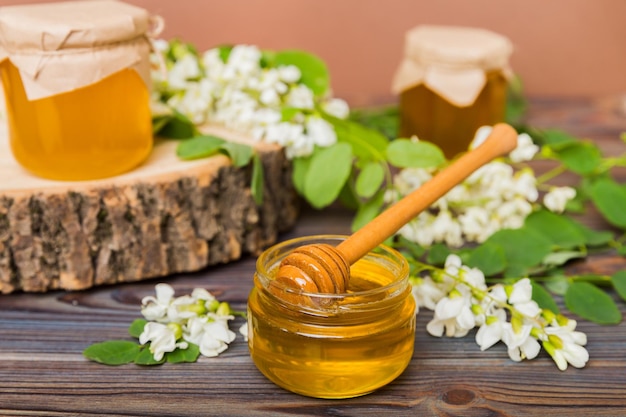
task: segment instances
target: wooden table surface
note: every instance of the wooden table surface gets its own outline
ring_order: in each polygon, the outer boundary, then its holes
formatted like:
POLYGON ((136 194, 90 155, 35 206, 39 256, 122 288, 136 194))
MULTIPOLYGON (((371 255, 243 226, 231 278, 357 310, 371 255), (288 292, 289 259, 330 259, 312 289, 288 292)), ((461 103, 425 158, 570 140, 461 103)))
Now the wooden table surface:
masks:
MULTIPOLYGON (((239 334, 228 350, 217 358, 201 358, 198 363, 142 367, 131 365, 110 367, 87 361, 81 353, 90 343, 126 337, 129 322, 140 316, 140 299, 153 293, 156 282, 169 282, 181 296, 196 287, 204 287, 238 310, 244 310, 252 283, 255 259, 249 255, 238 262, 193 273, 140 282, 101 287, 82 292, 22 293, 0 296, 0 416, 92 416, 239 416, 252 415, 285 416, 325 415, 334 416, 573 416, 626 416, 626 324, 602 326, 579 320, 579 329, 587 333, 590 360, 585 368, 560 372, 544 351, 534 360, 516 364, 510 360, 502 343, 482 353, 471 336, 459 339, 436 338, 428 335, 425 328, 433 313, 423 310, 418 314, 415 352, 408 369, 393 383, 367 396, 344 400, 321 400, 296 395, 277 387, 262 376, 251 361, 246 344, 239 334)), ((544 100, 533 100, 529 115, 531 124, 540 127, 558 127, 597 141, 610 154, 624 151, 617 135, 626 129, 625 103, 612 100, 544 100)), ((319 212, 305 208, 295 229, 281 236, 281 240, 297 236, 324 233, 349 233, 350 213, 339 207, 319 212)), ((614 256, 597 256, 570 268, 611 272, 626 267, 625 259, 614 256)), ((607 228, 593 210, 583 220, 589 225, 607 228)), ((244 319, 238 318, 234 324, 237 329, 244 319)), ((622 312, 626 314, 625 303, 619 302, 622 312)))

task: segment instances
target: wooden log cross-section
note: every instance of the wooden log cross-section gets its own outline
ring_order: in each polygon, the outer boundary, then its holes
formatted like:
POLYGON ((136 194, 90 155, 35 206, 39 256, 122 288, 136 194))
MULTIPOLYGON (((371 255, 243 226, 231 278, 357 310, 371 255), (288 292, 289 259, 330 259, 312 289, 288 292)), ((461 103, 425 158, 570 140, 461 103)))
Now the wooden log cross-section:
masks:
MULTIPOLYGON (((36 177, 23 170, 11 156, 6 129, 3 124, 0 128, 0 293, 23 292, 42 292, 57 289, 78 290, 100 285, 162 277, 173 273, 199 270, 207 266, 236 260, 246 253, 256 254, 277 241, 277 235, 293 226, 298 214, 298 199, 291 182, 291 166, 278 146, 260 143, 254 145, 261 158, 264 171, 264 196, 262 206, 256 206, 250 190, 251 167, 235 168, 224 155, 192 161, 180 161, 175 154, 176 141, 157 140, 150 158, 140 167, 123 175, 96 181, 72 182, 51 181, 36 177)), ((246 137, 218 128, 208 128, 209 132, 229 140, 246 142, 246 137)))

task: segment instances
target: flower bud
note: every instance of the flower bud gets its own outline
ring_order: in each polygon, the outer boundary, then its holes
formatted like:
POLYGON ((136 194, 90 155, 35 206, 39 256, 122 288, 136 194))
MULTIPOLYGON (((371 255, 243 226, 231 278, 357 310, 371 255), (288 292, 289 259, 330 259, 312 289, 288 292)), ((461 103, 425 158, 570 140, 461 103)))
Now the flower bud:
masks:
POLYGON ((557 314, 559 315, 556 315, 556 320, 559 326, 567 326, 570 320, 571 319, 569 319, 561 314, 557 314))
POLYGON ((211 312, 216 312, 220 305, 220 302, 216 299, 214 299, 205 304, 208 311, 211 312))
POLYGON ((554 321, 557 316, 555 313, 548 309, 543 309, 541 314, 548 323, 552 323, 554 321))
POLYGON ((171 322, 167 324, 168 328, 173 331, 175 338, 175 340, 179 340, 182 336, 182 326, 178 323, 171 322))
POLYGON ((551 335, 548 335, 548 340, 555 348, 555 349, 559 350, 563 349, 563 343, 562 339, 558 336, 553 334, 549 334, 551 335))
MULTIPOLYGON (((484 314, 484 310, 480 304, 472 304, 471 306, 471 310, 474 315, 479 315, 484 314)), ((489 324, 489 321, 488 321, 491 316, 488 316, 487 319, 487 324, 489 324)))
POLYGON ((230 305, 226 302, 221 302, 218 307, 216 313, 223 316, 229 315, 231 314, 231 310, 230 305))

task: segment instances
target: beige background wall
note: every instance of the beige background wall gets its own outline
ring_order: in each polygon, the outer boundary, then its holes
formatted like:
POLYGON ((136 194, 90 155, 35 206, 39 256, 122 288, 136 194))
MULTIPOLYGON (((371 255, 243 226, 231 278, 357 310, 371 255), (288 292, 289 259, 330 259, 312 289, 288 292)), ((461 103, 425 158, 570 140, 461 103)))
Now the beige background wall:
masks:
MULTIPOLYGON (((511 65, 524 81, 527 94, 549 96, 598 96, 626 92, 626 0, 309 0, 125 0, 163 16, 166 21, 165 38, 177 37, 194 43, 202 50, 223 43, 248 43, 271 49, 300 48, 316 53, 326 61, 330 68, 335 94, 346 99, 353 105, 384 103, 395 100, 389 91, 391 77, 402 54, 403 36, 406 30, 418 24, 445 24, 484 27, 508 36, 516 46, 511 65)), ((30 0, 0 0, 0 5, 38 2, 30 0)))

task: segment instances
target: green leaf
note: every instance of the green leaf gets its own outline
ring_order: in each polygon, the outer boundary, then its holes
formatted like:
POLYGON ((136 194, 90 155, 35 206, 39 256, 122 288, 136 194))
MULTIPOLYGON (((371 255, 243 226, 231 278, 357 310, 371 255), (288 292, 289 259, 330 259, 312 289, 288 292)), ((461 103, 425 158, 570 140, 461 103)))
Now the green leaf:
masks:
POLYGON ((230 158, 232 162, 235 167, 241 167, 245 166, 249 164, 251 159, 254 152, 253 148, 250 146, 242 144, 230 142, 225 142, 219 147, 219 151, 226 154, 230 158))
POLYGON ((585 238, 578 228, 574 226, 562 216, 546 210, 539 210, 530 214, 525 221, 525 227, 529 228, 537 232, 547 238, 551 243, 557 247, 566 249, 583 246, 585 242, 585 238))
POLYGON ((352 223, 352 230, 355 231, 359 229, 365 225, 369 222, 380 213, 382 207, 384 202, 384 190, 381 190, 370 199, 359 207, 356 213, 352 223))
POLYGON ((531 229, 525 227, 518 229, 504 229, 497 232, 490 236, 485 243, 495 244, 501 246, 504 251, 507 263, 505 274, 508 277, 517 277, 525 274, 528 268, 535 266, 540 264, 547 254, 551 252, 552 246, 551 242, 542 235, 531 229))
POLYGON ((228 60, 233 48, 233 45, 222 45, 218 47, 219 55, 219 56, 223 63, 226 63, 228 60))
POLYGON ((444 163, 446 159, 441 149, 431 143, 423 141, 414 141, 407 139, 396 139, 389 144, 387 148, 387 157, 389 162, 393 165, 400 168, 414 167, 417 168, 426 168, 437 167, 444 163))
POLYGON ((135 342, 120 340, 112 340, 91 345, 83 351, 83 354, 86 358, 99 363, 116 366, 133 362, 138 355, 141 347, 135 342))
POLYGON ((197 136, 179 143, 176 150, 177 156, 182 159, 187 160, 197 159, 211 156, 217 153, 222 145, 225 143, 225 140, 214 136, 204 135, 206 136, 197 136))
POLYGON ((382 165, 377 162, 368 162, 363 168, 358 175, 356 182, 356 191, 359 196, 365 198, 369 198, 375 194, 380 188, 384 180, 385 171, 382 165))
POLYGON ((600 324, 617 324, 621 322, 622 316, 620 312, 612 298, 596 286, 587 282, 574 282, 569 287, 564 298, 567 308, 573 313, 578 315, 584 319, 600 324))
POLYGON ((323 118, 333 125, 338 141, 348 143, 352 146, 353 153, 358 159, 385 161, 385 150, 389 142, 387 138, 379 132, 349 120, 345 120, 337 118, 322 112, 323 118))
POLYGON ((555 294, 563 296, 567 291, 569 287, 570 283, 566 277, 562 275, 559 275, 547 278, 544 282, 544 286, 550 291, 555 294))
POLYGON ((538 304, 540 308, 549 310, 556 314, 559 314, 560 310, 554 299, 546 289, 541 285, 535 281, 531 281, 532 289, 532 299, 538 304))
POLYGON ((368 107, 363 109, 351 109, 349 119, 354 121, 368 128, 373 129, 383 134, 386 138, 391 140, 397 138, 400 118, 399 109, 398 104, 391 105, 377 108, 368 107))
POLYGON ((143 319, 135 319, 131 324, 128 330, 129 334, 133 337, 134 337, 138 339, 141 334, 143 331, 144 327, 147 322, 147 320, 143 319))
POLYGON ((290 121, 297 115, 302 112, 302 109, 291 107, 283 107, 281 110, 281 120, 284 121, 290 121))
POLYGON ((198 53, 196 47, 192 44, 188 42, 184 42, 179 39, 173 39, 169 41, 168 56, 170 59, 176 61, 184 57, 189 54, 191 54, 197 57, 198 53))
POLYGON ((319 209, 331 204, 336 199, 344 184, 347 180, 352 170, 352 151, 350 145, 343 143, 337 143, 332 146, 319 149, 312 155, 312 159, 305 179, 304 190, 304 195, 312 206, 319 209))
POLYGON ((552 129, 546 129, 539 132, 539 136, 542 140, 542 144, 546 145, 555 150, 562 149, 574 145, 578 143, 578 139, 566 132, 560 130, 552 129))
POLYGON ((346 181, 338 197, 338 201, 346 208, 352 211, 357 211, 363 203, 361 199, 356 196, 354 189, 351 185, 351 181, 346 181))
POLYGON ((544 258, 542 264, 549 266, 560 266, 573 259, 582 258, 586 256, 586 252, 576 251, 560 251, 547 254, 544 258))
POLYGON ((472 250, 467 261, 467 266, 478 268, 487 276, 492 276, 497 274, 503 272, 506 267, 506 258, 504 250, 500 245, 489 243, 485 243, 472 250))
POLYGON ((157 116, 153 116, 152 121, 152 130, 154 135, 158 135, 159 131, 163 129, 166 124, 171 120, 172 116, 170 115, 161 115, 157 116))
POLYGON ((426 251, 426 249, 420 245, 401 236, 398 236, 397 243, 393 246, 401 252, 407 257, 416 259, 420 259, 426 251))
POLYGON ((263 202, 264 190, 264 173, 263 166, 262 162, 258 153, 254 153, 253 158, 253 166, 251 178, 251 192, 255 202, 257 206, 261 206, 263 202))
POLYGON ((527 108, 527 101, 524 96, 523 91, 523 85, 520 76, 513 76, 509 81, 507 87, 507 95, 506 106, 505 119, 510 125, 520 121, 524 115, 527 108))
POLYGON ((564 147, 557 152, 559 160, 570 170, 579 174, 584 175, 592 173, 602 162, 602 155, 599 149, 595 144, 588 142, 577 142, 564 147))
POLYGON ((595 182, 591 187, 591 197, 593 202, 609 223, 621 228, 626 228, 626 190, 613 180, 608 178, 604 178, 595 182))
POLYGON ((261 56, 259 64, 261 68, 268 68, 273 66, 276 54, 276 51, 264 49, 262 50, 261 51, 261 56))
POLYGON ((200 354, 198 345, 192 343, 188 343, 188 348, 184 349, 176 348, 173 352, 169 352, 165 354, 166 361, 169 363, 191 363, 196 362, 200 354))
POLYGON ((626 301, 626 271, 623 270, 616 273, 611 277, 611 281, 615 289, 621 298, 626 301))
POLYGON ((138 355, 134 358, 134 363, 138 365, 158 365, 164 363, 166 359, 165 356, 159 361, 155 360, 153 355, 148 346, 142 348, 138 355))
POLYGON ((300 82, 310 88, 317 97, 324 95, 328 91, 330 84, 329 72, 324 61, 312 54, 301 50, 284 50, 276 53, 273 59, 273 66, 293 65, 299 68, 301 72, 301 77, 300 82))
POLYGON ((304 195, 304 191, 305 187, 306 179, 312 158, 310 157, 299 157, 292 160, 292 181, 294 186, 296 190, 300 195, 304 195))
POLYGON ((608 244, 609 242, 613 240, 613 233, 609 231, 600 231, 592 229, 569 217, 563 217, 568 220, 573 227, 577 228, 582 235, 586 246, 600 246, 608 244))
POLYGON ((169 116, 164 116, 165 120, 161 120, 157 125, 153 124, 153 127, 154 134, 164 138, 179 139, 185 139, 194 137, 197 132, 196 128, 193 122, 181 113, 175 111, 173 115, 169 116), (158 131, 154 131, 155 128, 158 128, 158 131))
POLYGON ((438 243, 431 246, 428 253, 427 258, 427 263, 434 265, 444 265, 446 259, 452 252, 446 245, 441 243, 438 243))

